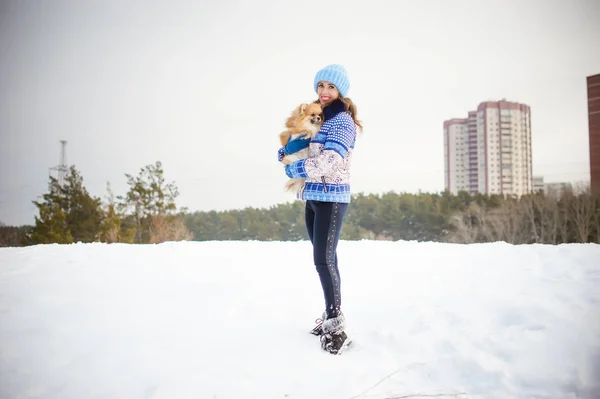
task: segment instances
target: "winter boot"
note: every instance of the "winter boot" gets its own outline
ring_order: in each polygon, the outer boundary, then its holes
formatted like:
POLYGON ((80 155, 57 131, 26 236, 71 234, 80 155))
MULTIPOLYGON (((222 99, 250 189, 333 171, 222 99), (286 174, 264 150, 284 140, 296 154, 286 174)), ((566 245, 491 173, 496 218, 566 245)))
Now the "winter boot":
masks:
POLYGON ((322 324, 326 319, 327 315, 326 312, 323 312, 322 318, 318 318, 315 320, 316 326, 309 332, 313 335, 317 336, 321 336, 323 332, 322 328, 322 324))
POLYGON ((339 355, 351 344, 351 340, 349 339, 347 335, 344 331, 341 331, 336 333, 326 334, 321 335, 321 346, 323 350, 333 354, 339 355))
POLYGON ((344 331, 345 327, 345 316, 340 312, 339 316, 334 318, 324 320, 321 326, 322 332, 320 337, 321 343, 321 347, 323 350, 333 354, 341 354, 346 347, 352 342, 344 331))

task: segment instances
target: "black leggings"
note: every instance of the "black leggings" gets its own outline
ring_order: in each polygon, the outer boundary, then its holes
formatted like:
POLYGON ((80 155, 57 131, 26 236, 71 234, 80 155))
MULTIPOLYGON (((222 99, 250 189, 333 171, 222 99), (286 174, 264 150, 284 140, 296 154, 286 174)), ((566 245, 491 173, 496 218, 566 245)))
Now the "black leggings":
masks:
POLYGON ((307 199, 305 213, 305 220, 308 234, 313 246, 313 251, 314 261, 321 283, 325 300, 327 319, 339 316, 341 309, 340 273, 339 272, 337 258, 337 246, 341 232, 343 220, 348 207, 348 203, 321 202, 307 199))

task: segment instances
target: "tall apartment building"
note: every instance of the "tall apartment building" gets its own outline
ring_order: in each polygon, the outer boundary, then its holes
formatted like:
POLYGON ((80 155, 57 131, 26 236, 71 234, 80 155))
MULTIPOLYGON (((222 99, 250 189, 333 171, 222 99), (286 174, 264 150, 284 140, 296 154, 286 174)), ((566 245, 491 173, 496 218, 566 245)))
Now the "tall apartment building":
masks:
POLYGON ((590 165, 591 185, 591 191, 599 195, 600 195, 600 74, 587 77, 588 116, 589 130, 590 165))
POLYGON ((530 106, 502 100, 497 102, 482 102, 475 111, 470 111, 466 119, 451 119, 444 122, 444 150, 445 188, 455 194, 461 191, 489 194, 523 195, 533 191, 530 106))

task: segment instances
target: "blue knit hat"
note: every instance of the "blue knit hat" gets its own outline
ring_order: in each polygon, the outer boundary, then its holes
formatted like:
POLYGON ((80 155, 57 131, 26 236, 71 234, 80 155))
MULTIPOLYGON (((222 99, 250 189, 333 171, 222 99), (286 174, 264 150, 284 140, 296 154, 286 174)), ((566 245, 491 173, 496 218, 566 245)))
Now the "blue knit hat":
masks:
POLYGON ((327 81, 333 83, 337 88, 342 96, 346 97, 347 94, 350 87, 350 83, 346 69, 341 65, 337 64, 333 64, 325 67, 316 73, 314 80, 314 89, 316 93, 318 90, 318 83, 321 81, 327 81))

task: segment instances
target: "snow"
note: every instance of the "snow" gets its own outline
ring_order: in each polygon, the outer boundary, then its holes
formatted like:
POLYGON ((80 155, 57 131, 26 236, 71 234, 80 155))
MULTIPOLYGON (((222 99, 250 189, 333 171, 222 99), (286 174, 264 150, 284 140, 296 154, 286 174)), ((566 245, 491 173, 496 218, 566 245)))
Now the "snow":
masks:
POLYGON ((342 241, 339 246, 343 308, 353 345, 341 357, 321 352, 318 339, 308 333, 323 310, 323 300, 309 242, 185 242, 154 245, 98 244, 51 245, 0 249, 0 398, 127 398, 177 399, 182 398, 420 398, 600 398, 600 246, 595 244, 548 246, 538 245, 514 246, 503 243, 467 245, 410 242, 342 241))

